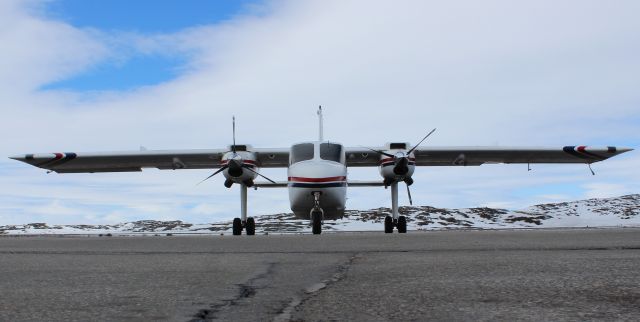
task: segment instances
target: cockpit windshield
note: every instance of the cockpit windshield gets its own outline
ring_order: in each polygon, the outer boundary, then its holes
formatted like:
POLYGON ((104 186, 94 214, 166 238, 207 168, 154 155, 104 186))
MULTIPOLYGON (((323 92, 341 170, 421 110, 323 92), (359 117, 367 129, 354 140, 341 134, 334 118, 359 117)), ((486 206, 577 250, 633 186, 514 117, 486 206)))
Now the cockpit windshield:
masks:
POLYGON ((299 162, 313 159, 314 155, 314 147, 313 143, 303 143, 297 144, 292 146, 291 150, 290 163, 293 164, 299 162))
POLYGON ((321 143, 320 146, 320 158, 324 160, 327 160, 337 162, 341 162, 342 150, 342 145, 338 144, 330 143, 321 143))

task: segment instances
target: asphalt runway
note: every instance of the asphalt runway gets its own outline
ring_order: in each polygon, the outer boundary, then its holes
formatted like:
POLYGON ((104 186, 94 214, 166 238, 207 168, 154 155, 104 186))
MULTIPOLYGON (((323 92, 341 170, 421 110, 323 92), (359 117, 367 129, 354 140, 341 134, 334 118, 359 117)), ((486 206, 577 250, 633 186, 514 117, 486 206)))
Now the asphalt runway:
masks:
POLYGON ((377 233, 341 233, 320 235, 120 237, 0 237, 0 321, 113 321, 170 320, 298 321, 343 320, 368 321, 478 320, 491 321, 526 320, 531 321, 640 320, 640 229, 590 229, 583 230, 458 231, 411 232, 405 235, 377 233))

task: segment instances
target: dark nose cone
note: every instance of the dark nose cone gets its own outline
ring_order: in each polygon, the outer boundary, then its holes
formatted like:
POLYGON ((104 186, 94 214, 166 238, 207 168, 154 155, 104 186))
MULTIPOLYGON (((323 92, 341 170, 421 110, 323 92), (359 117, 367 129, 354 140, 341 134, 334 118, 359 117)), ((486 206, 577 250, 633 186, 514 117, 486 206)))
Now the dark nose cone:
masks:
POLYGON ((228 171, 229 175, 233 177, 238 177, 242 176, 243 172, 242 166, 241 165, 241 161, 234 160, 230 160, 228 166, 229 166, 228 171))
POLYGON ((409 170, 408 165, 408 159, 405 157, 396 160, 395 165, 393 170, 394 174, 402 176, 407 174, 409 170))

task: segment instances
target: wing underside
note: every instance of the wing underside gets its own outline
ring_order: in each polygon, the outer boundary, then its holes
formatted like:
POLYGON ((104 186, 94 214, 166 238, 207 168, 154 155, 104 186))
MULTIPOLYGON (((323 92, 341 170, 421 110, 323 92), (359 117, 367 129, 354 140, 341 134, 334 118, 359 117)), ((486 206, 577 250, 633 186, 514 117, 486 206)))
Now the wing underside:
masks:
MULTIPOLYGON (((221 159, 228 149, 203 149, 201 150, 151 150, 127 152, 76 153, 72 152, 58 153, 29 154, 12 157, 12 158, 41 168, 60 173, 127 172, 140 171, 145 168, 155 168, 163 170, 194 169, 212 169, 219 168, 221 159)), ((475 166, 491 163, 577 163, 588 164, 604 160, 633 149, 612 147, 565 146, 559 148, 485 147, 429 147, 415 149, 415 165, 420 166, 475 166)), ((258 166, 264 168, 288 167, 289 149, 254 149, 258 166)), ((348 167, 364 167, 379 166, 380 155, 366 148, 345 148, 346 163, 348 167)))
MULTIPOLYGON (((11 158, 42 168, 60 173, 83 173, 106 172, 128 172, 141 171, 145 168, 156 168, 162 170, 197 169, 212 169, 219 168, 223 155, 229 150, 223 149, 205 149, 201 150, 153 150, 117 152, 81 153, 69 152, 19 155, 11 158)), ((255 152, 259 165, 266 168, 283 167, 288 166, 288 149, 261 149, 251 152, 255 152)))
MULTIPOLYGON (((427 147, 415 149, 415 165, 420 166, 476 166, 484 164, 499 163, 583 163, 588 164, 604 160, 614 156, 632 150, 628 148, 577 146, 567 146, 558 148, 540 147, 536 148, 512 147, 427 147)), ((347 148, 347 166, 377 166, 381 157, 377 153, 365 148, 347 148)))

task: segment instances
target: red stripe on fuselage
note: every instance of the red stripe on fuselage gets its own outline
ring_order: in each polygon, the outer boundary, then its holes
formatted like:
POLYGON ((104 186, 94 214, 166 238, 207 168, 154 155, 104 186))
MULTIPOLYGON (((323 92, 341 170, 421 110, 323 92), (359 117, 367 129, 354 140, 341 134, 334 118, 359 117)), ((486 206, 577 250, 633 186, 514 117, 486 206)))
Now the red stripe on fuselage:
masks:
POLYGON ((293 182, 327 182, 344 181, 346 180, 346 176, 338 176, 334 177, 316 178, 296 177, 288 177, 288 181, 293 182))

